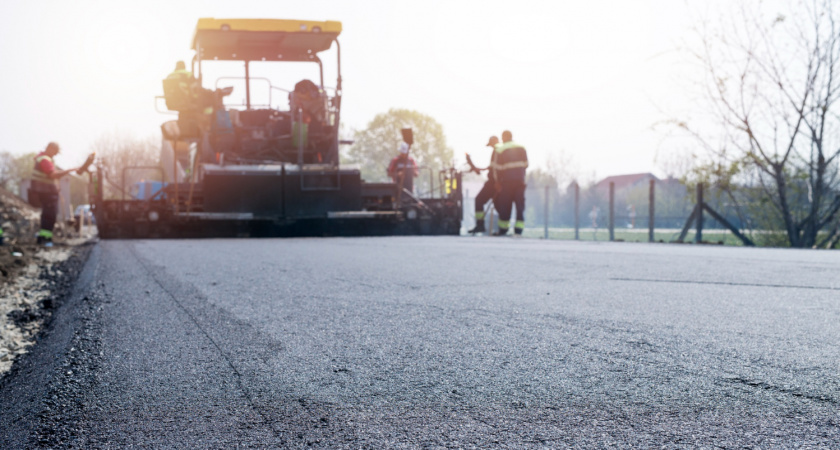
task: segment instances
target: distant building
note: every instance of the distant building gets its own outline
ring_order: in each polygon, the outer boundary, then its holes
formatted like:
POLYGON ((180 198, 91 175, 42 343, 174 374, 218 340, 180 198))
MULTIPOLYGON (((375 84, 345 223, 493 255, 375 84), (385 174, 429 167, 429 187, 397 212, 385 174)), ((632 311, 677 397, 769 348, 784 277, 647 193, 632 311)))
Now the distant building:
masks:
POLYGON ((618 193, 624 191, 640 186, 647 186, 650 180, 660 181, 656 176, 651 173, 638 173, 634 174, 617 175, 604 178, 595 185, 595 190, 599 192, 608 193, 611 181, 615 186, 615 192, 618 193))

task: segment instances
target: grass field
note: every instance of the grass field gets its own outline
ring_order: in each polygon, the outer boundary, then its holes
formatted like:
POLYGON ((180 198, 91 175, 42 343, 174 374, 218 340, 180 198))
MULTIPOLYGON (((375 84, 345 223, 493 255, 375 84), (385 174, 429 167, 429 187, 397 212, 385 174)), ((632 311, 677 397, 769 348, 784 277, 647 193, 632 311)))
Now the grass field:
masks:
MULTIPOLYGON (((702 232, 704 243, 740 246, 744 244, 728 230, 713 229, 707 229, 702 232)), ((634 229, 616 228, 614 232, 615 240, 627 242, 648 242, 648 229, 634 229)), ((590 241, 609 241, 609 231, 605 228, 594 229, 590 228, 581 228, 579 232, 579 239, 590 241)), ((654 241, 659 242, 675 242, 680 233, 680 229, 657 229, 654 233, 654 241)), ((574 240, 574 228, 549 228, 548 239, 574 240)), ((530 238, 544 238, 544 228, 525 228, 523 235, 530 238)), ((685 239, 685 243, 693 243, 695 234, 691 229, 685 239)))

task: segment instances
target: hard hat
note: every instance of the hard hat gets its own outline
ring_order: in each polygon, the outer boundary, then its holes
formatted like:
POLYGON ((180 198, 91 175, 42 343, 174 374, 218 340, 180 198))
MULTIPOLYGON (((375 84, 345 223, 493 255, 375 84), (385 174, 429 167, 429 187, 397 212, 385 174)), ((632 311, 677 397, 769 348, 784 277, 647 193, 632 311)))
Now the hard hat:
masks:
POLYGON ((408 154, 409 150, 409 146, 407 143, 403 142, 401 142, 398 148, 399 153, 406 154, 408 154))
POLYGON ((494 136, 491 136, 486 146, 494 146, 499 143, 499 141, 498 137, 494 136))

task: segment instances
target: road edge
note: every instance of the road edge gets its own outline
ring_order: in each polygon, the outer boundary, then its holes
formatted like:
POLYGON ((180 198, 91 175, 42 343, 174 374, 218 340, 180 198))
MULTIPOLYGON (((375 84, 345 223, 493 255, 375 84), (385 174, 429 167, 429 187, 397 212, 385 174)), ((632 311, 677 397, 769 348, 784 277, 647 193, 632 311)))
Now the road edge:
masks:
POLYGON ((64 274, 56 283, 53 295, 54 310, 44 327, 37 335, 35 343, 28 352, 16 361, 12 368, 0 381, 0 448, 31 448, 40 445, 34 441, 45 415, 53 408, 65 406, 56 404, 58 398, 51 394, 59 380, 63 368, 69 364, 71 344, 91 315, 91 308, 84 305, 98 266, 100 247, 94 242, 77 247, 70 258, 59 266, 64 274))

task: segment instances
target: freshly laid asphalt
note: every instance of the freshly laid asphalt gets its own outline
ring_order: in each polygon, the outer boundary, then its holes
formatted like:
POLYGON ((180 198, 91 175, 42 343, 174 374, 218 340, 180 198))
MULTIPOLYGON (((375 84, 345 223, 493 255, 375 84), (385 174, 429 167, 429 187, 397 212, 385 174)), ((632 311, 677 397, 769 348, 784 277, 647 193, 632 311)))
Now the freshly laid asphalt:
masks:
POLYGON ((358 448, 757 447, 840 447, 840 252, 681 245, 576 242, 456 237, 101 241, 94 249, 72 297, 38 346, 0 386, 0 422, 2 447, 282 448, 291 447, 358 448))

